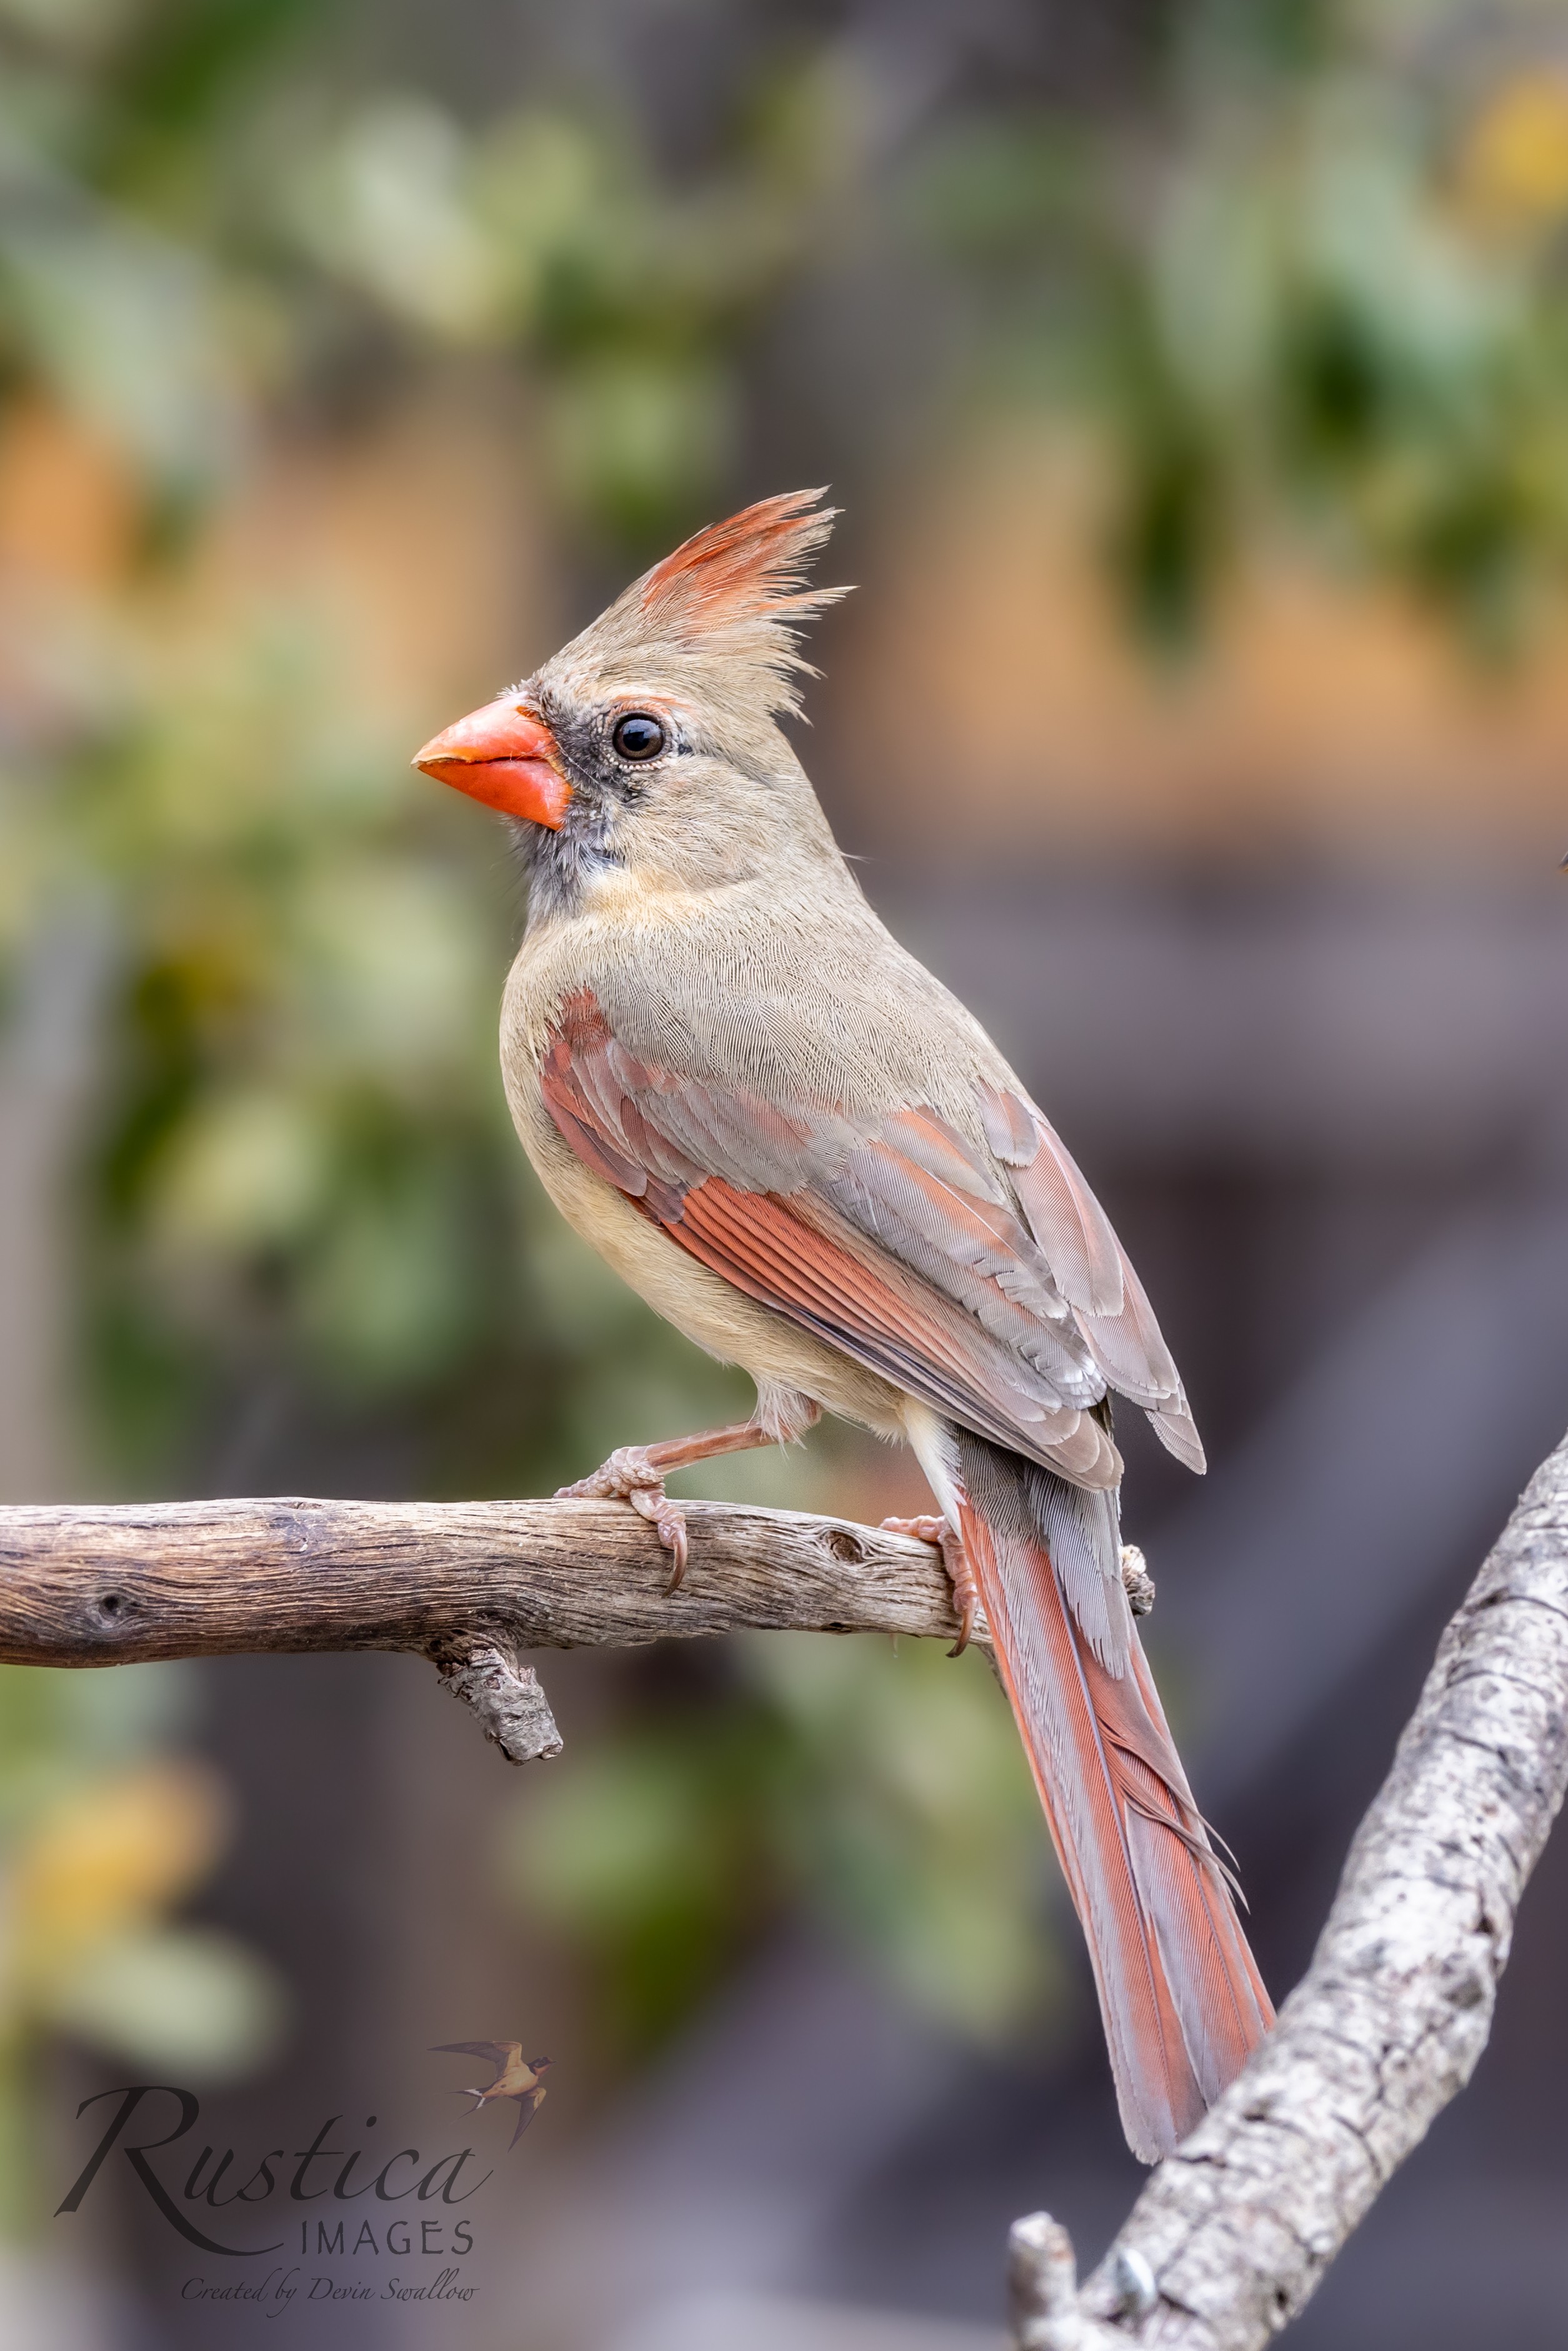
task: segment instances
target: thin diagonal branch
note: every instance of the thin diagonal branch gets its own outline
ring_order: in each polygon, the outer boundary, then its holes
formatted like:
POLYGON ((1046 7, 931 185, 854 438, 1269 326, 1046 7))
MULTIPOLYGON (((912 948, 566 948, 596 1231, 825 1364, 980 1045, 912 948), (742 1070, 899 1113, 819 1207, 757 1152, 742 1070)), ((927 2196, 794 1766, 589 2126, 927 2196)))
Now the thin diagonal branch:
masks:
POLYGON ((1519 1900, 1568 1788, 1568 1439, 1539 1470, 1449 1627, 1385 1782, 1360 1828, 1308 1974, 1282 2008, 1276 2031, 1185 2144, 1155 2171, 1108 2253, 1080 2292, 1066 2232, 1045 2213, 1016 2224, 1010 2266, 1015 2341, 1024 2351, 1257 2351, 1301 2308, 1385 2184, 1469 2078, 1487 2042, 1519 1900))

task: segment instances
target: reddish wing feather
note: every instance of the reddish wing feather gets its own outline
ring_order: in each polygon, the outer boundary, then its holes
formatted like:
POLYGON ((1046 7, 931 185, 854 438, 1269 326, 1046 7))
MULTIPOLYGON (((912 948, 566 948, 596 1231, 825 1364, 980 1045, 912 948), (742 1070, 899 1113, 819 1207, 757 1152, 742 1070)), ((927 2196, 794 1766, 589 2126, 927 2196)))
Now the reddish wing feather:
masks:
POLYGON ((1123 1305, 1123 1259, 1114 1233, 1082 1173, 1045 1119, 1014 1096, 983 1087, 978 1092, 989 1142, 1012 1171, 1014 1186, 1034 1233, 1065 1296, 1076 1310, 1093 1314, 1118 1314, 1123 1305))
MULTIPOLYGON (((925 1260, 916 1269, 856 1227, 809 1184, 788 1194, 740 1186, 704 1166, 669 1131, 708 1135, 714 1158, 724 1157, 727 1109, 753 1150, 776 1155, 781 1171, 804 1164, 810 1127, 765 1104, 722 1104, 700 1086, 648 1071, 615 1043, 597 1001, 584 990, 567 1003, 540 1069, 541 1091, 555 1124, 579 1157, 698 1259, 745 1292, 813 1332, 896 1385, 1006 1446, 1020 1448, 1084 1484, 1114 1484, 1121 1461, 1102 1427, 1078 1402, 1065 1399, 930 1277, 949 1266, 1003 1319, 1035 1327, 988 1273, 971 1270, 977 1257, 1006 1244, 1009 1219, 991 1204, 947 1190, 922 1166, 869 1138, 858 1163, 868 1179, 892 1165, 904 1186, 885 1205, 925 1260)), ((925 1113, 909 1131, 925 1157, 961 1147, 925 1113)))
POLYGON ((978 1090, 987 1138, 1015 1186, 1014 1205, 977 1152, 929 1109, 901 1108, 868 1133, 647 1068, 615 1040, 591 990, 564 1003, 540 1075, 546 1099, 561 1134, 588 1165, 739 1287, 817 1328, 894 1381, 1082 1482, 1114 1483, 1120 1460, 1107 1437, 1080 1416, 1102 1391, 1092 1372, 1144 1407, 1163 1443, 1196 1469, 1205 1461, 1179 1379, 1141 1284, 1082 1175, 1036 1109, 1012 1093, 978 1090), (859 1268, 851 1290, 891 1289, 878 1338, 851 1320, 825 1325, 798 1293, 776 1293, 739 1241, 741 1223, 765 1221, 761 1197, 800 1225, 794 1249, 818 1258, 829 1290, 846 1282, 845 1259, 859 1268), (685 1204, 705 1182, 730 1180, 727 1259, 685 1204), (882 1351, 889 1328, 961 1379, 935 1385, 882 1351), (841 1128, 833 1174, 812 1182, 811 1167, 823 1168, 824 1132, 841 1128))

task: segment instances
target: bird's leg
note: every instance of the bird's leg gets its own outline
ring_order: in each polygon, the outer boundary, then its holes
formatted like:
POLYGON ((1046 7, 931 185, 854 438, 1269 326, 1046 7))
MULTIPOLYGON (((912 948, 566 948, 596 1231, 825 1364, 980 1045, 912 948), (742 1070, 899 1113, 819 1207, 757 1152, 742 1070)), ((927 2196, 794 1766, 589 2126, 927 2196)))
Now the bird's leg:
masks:
POLYGON ((883 1531, 910 1536, 937 1546, 951 1584, 959 1621, 959 1635, 949 1656, 959 1656, 970 1643, 982 1596, 960 1534, 941 1515, 928 1514, 911 1518, 889 1518, 880 1522, 883 1531))
POLYGON ((821 1407, 803 1396, 790 1396, 786 1409, 771 1395, 747 1422, 647 1445, 618 1447, 591 1476, 558 1489, 558 1498, 623 1499, 654 1525, 662 1544, 673 1554, 673 1570, 666 1590, 672 1594, 682 1583, 689 1549, 684 1509, 665 1494, 664 1479, 668 1473, 712 1458, 789 1441, 805 1432, 821 1417, 821 1407))

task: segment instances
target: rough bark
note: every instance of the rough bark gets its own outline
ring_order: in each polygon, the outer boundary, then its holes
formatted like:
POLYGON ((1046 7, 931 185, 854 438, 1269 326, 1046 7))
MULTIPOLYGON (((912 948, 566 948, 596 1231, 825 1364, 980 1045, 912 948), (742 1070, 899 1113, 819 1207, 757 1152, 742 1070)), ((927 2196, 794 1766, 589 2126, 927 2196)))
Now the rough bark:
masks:
POLYGON ((1304 2306, 1333 2259, 1391 2176, 1469 2076, 1486 2043, 1519 1900, 1568 1787, 1568 1440, 1540 1469, 1446 1634, 1386 1782, 1359 1830, 1309 1972, 1283 2006, 1276 2031, 1185 2144, 1155 2171, 1105 2258, 1080 2291, 1067 2233, 1043 2212, 1016 2224, 1009 2263, 1014 2335, 1021 2351, 1256 2351, 1304 2306))
POLYGON ((519 1649, 639 1643, 752 1628, 904 1634, 953 1638, 957 1629, 946 1578, 934 1546, 828 1518, 698 1502, 687 1505, 691 1558, 679 1590, 667 1591, 670 1561, 647 1522, 622 1503, 572 1500, 405 1505, 287 1498, 127 1506, 0 1509, 0 1660, 31 1665, 85 1666, 246 1652, 397 1648, 427 1654, 509 1761, 559 1755, 562 1744, 536 1672, 518 1662, 519 1649))

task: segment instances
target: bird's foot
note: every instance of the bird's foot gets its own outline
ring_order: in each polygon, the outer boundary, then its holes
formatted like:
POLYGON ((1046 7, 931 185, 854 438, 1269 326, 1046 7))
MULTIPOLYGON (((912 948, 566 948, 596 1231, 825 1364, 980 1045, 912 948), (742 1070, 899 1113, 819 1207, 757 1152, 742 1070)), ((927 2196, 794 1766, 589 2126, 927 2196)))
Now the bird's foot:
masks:
POLYGON ((617 1448, 592 1475, 558 1489, 557 1499, 613 1499, 625 1500, 654 1526, 661 1544, 672 1554, 673 1567, 665 1593, 672 1595, 682 1583, 687 1561, 688 1546, 685 1516, 681 1505, 666 1496, 663 1475, 654 1465, 646 1447, 632 1446, 617 1448))
POLYGON ((981 1594, 961 1538, 943 1517, 934 1513, 910 1518, 889 1518, 881 1522, 883 1531, 907 1535, 937 1546, 950 1582, 959 1622, 958 1638, 948 1656, 956 1657, 969 1646, 980 1605, 981 1594))

